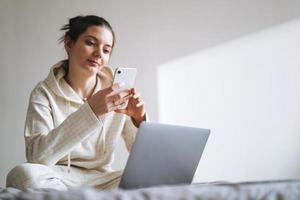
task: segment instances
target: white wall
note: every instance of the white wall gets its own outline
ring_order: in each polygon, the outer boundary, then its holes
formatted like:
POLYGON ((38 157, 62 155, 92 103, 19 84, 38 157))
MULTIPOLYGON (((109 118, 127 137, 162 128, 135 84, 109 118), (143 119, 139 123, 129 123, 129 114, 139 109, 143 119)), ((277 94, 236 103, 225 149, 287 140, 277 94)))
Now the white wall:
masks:
MULTIPOLYGON (((35 84, 46 76, 51 65, 65 57, 62 45, 58 45, 57 41, 61 34, 58 29, 67 22, 67 18, 80 14, 95 14, 103 16, 110 21, 117 34, 117 42, 111 62, 111 66, 128 66, 137 67, 139 71, 137 85, 147 103, 147 108, 153 122, 159 120, 159 113, 164 121, 176 121, 163 113, 163 108, 158 112, 159 103, 157 96, 158 88, 157 73, 161 65, 174 61, 176 70, 176 61, 198 53, 202 50, 256 31, 285 22, 300 16, 300 2, 296 0, 231 0, 227 1, 209 0, 193 0, 179 1, 167 0, 163 1, 155 0, 151 1, 143 0, 121 1, 113 0, 109 1, 99 0, 88 1, 72 0, 59 1, 17 0, 0 0, 0 87, 1 91, 0 106, 1 117, 0 126, 0 186, 4 186, 6 173, 14 166, 25 161, 24 151, 23 130, 29 94, 35 84)), ((210 161, 203 162, 203 166, 207 175, 202 177, 206 180, 226 178, 220 173, 208 169, 213 160, 220 160, 224 158, 223 154, 213 153, 210 161)), ((126 160, 127 154, 122 147, 118 147, 115 168, 121 168, 126 160)), ((286 171, 295 169, 286 164, 277 176, 271 176, 267 173, 259 173, 261 178, 289 177, 291 175, 286 171)), ((247 180, 253 178, 252 174, 245 171, 240 177, 236 177, 233 172, 228 173, 228 178, 233 178, 247 180)), ((208 152, 217 148, 219 143, 211 142, 207 149, 208 152)), ((231 157, 230 161, 232 165, 240 163, 244 159, 231 157)), ((236 74, 235 68, 230 67, 224 71, 230 74, 236 74)), ((255 75, 260 69, 252 67, 250 72, 255 75)), ((202 112, 198 118, 204 119, 208 114, 202 112)), ((292 71, 284 71, 286 76, 293 75, 292 71)), ((237 124, 243 124, 245 117, 238 120, 237 124)), ((230 132, 235 126, 229 126, 225 129, 230 132)), ((250 121, 245 129, 252 130, 250 121)), ((205 125, 203 120, 198 122, 197 126, 205 125)), ((244 99, 240 99, 240 106, 244 105, 244 99)), ((296 121, 297 109, 292 119, 296 121)), ((236 137, 234 141, 238 143, 240 138, 236 137)), ((215 85, 209 85, 207 89, 211 89, 215 85)), ((218 99, 221 103, 227 99, 218 99)), ((282 127, 291 127, 283 123, 282 127)), ((210 71, 217 76, 217 71, 210 71)), ((236 89, 230 92, 241 92, 236 89)), ((186 123, 179 120, 175 123, 186 123)), ((242 79, 235 81, 244 83, 242 79)), ((287 101, 293 99, 290 95, 287 101)), ((283 112, 288 108, 283 106, 283 112)), ((202 108, 202 103, 197 109, 202 108)), ((214 102, 219 105, 217 99, 214 102)), ((230 53, 235 51, 231 48, 230 53)), ((259 163, 263 166, 269 165, 259 163)), ((289 154, 292 160, 293 155, 289 154)), ((196 59, 196 63, 201 62, 196 59)))
POLYGON ((198 168, 198 173, 195 178, 198 181, 204 181, 223 180, 232 181, 300 178, 300 164, 299 153, 300 127, 299 123, 300 115, 300 59, 299 55, 300 49, 300 19, 259 32, 251 34, 209 49, 162 64, 158 70, 159 100, 159 115, 162 122, 209 128, 211 133, 205 152, 198 168))

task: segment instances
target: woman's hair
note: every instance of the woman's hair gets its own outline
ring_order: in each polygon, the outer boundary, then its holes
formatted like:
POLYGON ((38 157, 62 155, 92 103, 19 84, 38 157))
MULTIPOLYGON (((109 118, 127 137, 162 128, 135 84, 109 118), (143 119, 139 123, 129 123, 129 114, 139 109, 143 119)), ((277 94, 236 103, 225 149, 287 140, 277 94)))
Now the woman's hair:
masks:
POLYGON ((65 31, 65 34, 61 37, 59 41, 63 42, 66 37, 69 37, 72 42, 76 42, 80 35, 86 31, 90 26, 101 26, 106 28, 112 33, 113 39, 112 48, 113 48, 115 41, 115 35, 113 30, 111 26, 108 21, 107 22, 104 18, 93 15, 87 15, 85 16, 77 16, 70 19, 69 18, 69 23, 62 26, 61 31, 65 31))

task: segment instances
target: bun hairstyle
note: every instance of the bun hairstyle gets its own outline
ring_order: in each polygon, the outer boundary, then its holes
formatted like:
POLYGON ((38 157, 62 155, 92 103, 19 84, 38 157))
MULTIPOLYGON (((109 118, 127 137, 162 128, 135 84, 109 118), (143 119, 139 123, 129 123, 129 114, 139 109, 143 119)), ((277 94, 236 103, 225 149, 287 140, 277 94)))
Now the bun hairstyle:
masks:
POLYGON ((112 33, 113 39, 112 48, 113 48, 115 41, 115 35, 113 30, 111 26, 108 21, 107 22, 104 18, 94 15, 88 15, 84 16, 77 16, 69 19, 69 23, 62 26, 61 31, 65 31, 64 35, 60 38, 59 42, 63 42, 66 37, 70 38, 72 42, 76 42, 80 35, 86 31, 90 26, 101 26, 106 28, 112 33))

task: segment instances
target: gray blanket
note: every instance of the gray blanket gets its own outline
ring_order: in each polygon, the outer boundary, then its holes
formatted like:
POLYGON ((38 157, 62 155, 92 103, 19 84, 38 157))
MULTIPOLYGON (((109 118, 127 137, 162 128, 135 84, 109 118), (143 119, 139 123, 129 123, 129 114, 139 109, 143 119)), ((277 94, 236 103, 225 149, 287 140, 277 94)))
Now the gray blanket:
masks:
POLYGON ((94 200, 98 199, 117 200, 124 199, 128 200, 151 199, 159 199, 186 200, 184 199, 211 200, 215 199, 224 200, 235 200, 239 199, 244 200, 262 199, 277 200, 300 200, 300 180, 288 180, 284 181, 270 181, 260 182, 230 183, 210 183, 186 185, 170 186, 165 186, 134 190, 123 190, 119 189, 108 191, 101 191, 91 188, 80 188, 67 191, 59 191, 48 189, 29 189, 22 191, 12 188, 0 188, 0 199, 5 199, 9 200, 16 199, 51 200, 57 199, 64 200, 94 200))

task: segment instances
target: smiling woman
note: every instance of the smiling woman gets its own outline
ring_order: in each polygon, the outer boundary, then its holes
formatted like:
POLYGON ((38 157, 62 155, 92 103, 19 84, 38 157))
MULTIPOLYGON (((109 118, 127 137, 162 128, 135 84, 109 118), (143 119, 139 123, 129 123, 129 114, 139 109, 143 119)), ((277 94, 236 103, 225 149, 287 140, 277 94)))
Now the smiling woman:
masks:
POLYGON ((37 84, 30 96, 25 128, 25 138, 27 163, 21 164, 10 171, 7 177, 7 186, 21 189, 30 188, 52 188, 60 190, 65 190, 72 187, 91 186, 101 189, 105 189, 117 187, 121 176, 121 171, 113 171, 111 167, 115 145, 119 137, 123 136, 128 150, 130 150, 140 123, 146 120, 146 113, 143 101, 134 88, 122 90, 118 84, 112 85, 113 72, 108 65, 111 53, 114 45, 115 35, 109 23, 101 17, 91 15, 87 16, 78 16, 70 19, 68 24, 64 25, 61 30, 66 32, 61 39, 69 58, 59 62, 52 67, 48 76, 45 80, 37 84), (128 101, 126 109, 122 108, 123 104, 128 101))

